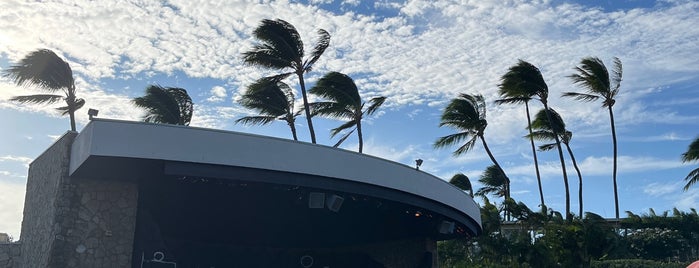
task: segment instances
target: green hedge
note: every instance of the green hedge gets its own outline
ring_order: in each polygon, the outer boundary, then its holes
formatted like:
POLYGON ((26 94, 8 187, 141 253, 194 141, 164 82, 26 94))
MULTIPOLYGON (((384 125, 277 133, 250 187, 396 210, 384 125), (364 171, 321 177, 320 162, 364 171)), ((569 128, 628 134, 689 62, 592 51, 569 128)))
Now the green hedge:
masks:
POLYGON ((635 259, 618 259, 616 260, 594 261, 593 260, 590 267, 593 268, 685 268, 691 263, 684 263, 676 262, 668 263, 656 261, 649 260, 635 259))

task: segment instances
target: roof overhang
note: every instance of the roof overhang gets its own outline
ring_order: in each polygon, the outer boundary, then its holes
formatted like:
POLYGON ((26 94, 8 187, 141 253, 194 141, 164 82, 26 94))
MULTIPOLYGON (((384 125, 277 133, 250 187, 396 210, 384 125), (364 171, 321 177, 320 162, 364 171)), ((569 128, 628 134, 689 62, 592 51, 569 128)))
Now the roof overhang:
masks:
MULTIPOLYGON (((368 155, 325 146, 277 138, 235 132, 180 126, 100 119, 93 119, 79 134, 73 143, 69 171, 71 176, 98 179, 138 180, 156 175, 194 176, 252 181, 250 182, 301 186, 316 189, 361 194, 423 208, 445 216, 466 229, 464 235, 477 235, 482 231, 479 207, 469 195, 441 179, 408 166, 368 155)), ((460 236, 455 234, 440 238, 446 239, 460 236)))

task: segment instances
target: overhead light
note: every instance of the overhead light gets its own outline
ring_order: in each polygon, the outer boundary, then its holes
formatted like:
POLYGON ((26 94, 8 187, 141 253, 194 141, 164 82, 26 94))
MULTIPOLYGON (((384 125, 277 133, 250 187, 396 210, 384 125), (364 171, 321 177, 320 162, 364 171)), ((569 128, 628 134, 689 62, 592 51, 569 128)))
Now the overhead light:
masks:
POLYGON ((89 119, 91 120, 98 115, 99 111, 96 109, 92 109, 91 107, 88 111, 89 119))
POLYGON ((419 170, 421 165, 422 165, 423 161, 422 159, 417 159, 415 160, 416 164, 416 170, 419 170))
POLYGON ((340 209, 343 203, 344 199, 343 197, 336 195, 332 194, 334 195, 329 196, 326 201, 328 209, 334 212, 338 212, 340 209))

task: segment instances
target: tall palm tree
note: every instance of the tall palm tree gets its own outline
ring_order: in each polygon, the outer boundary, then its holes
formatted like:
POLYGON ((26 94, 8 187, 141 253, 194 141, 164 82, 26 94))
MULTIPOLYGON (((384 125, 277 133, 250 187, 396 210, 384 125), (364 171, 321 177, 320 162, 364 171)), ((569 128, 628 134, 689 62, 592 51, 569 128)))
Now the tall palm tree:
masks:
MULTIPOLYGON (((533 93, 532 98, 537 99, 543 104, 545 112, 549 110, 548 103, 548 87, 539 69, 530 63, 525 61, 520 60, 517 64, 509 68, 508 73, 509 77, 507 78, 513 83, 533 93)), ((566 200, 566 219, 571 220, 572 218, 570 214, 570 198, 568 180, 563 153, 561 147, 557 146, 564 184, 566 200)), ((559 135, 553 135, 557 145, 560 144, 559 135)), ((550 122, 552 122, 551 115, 547 113, 550 122)))
MULTIPOLYGON (((554 135, 558 135, 561 143, 563 143, 566 147, 579 179, 579 212, 578 216, 583 217, 583 181, 581 173, 571 147, 570 146, 570 142, 572 138, 572 132, 566 129, 565 123, 559 113, 552 109, 549 109, 550 116, 553 122, 549 122, 545 110, 540 110, 535 116, 535 120, 531 123, 531 128, 536 131, 530 131, 529 139, 530 138, 536 139, 542 141, 554 141, 554 135)), ((540 150, 545 151, 553 149, 560 144, 555 143, 550 143, 539 146, 540 150)))
POLYGON ((593 57, 582 58, 580 65, 573 68, 578 72, 569 76, 573 80, 573 84, 577 84, 586 90, 584 93, 574 92, 567 92, 563 93, 562 97, 571 97, 577 100, 587 102, 602 99, 602 108, 606 107, 609 113, 612 137, 613 145, 613 182, 615 206, 615 213, 616 219, 619 219, 619 208, 617 182, 617 140, 612 106, 615 104, 615 98, 618 93, 622 79, 622 65, 620 59, 614 56, 614 64, 611 76, 604 64, 599 58, 593 57))
MULTIPOLYGON (((373 115, 377 110, 385 101, 387 97, 375 97, 370 100, 368 107, 364 108, 366 103, 362 102, 356 85, 350 76, 337 72, 330 72, 321 78, 314 87, 310 89, 310 93, 329 100, 310 104, 313 115, 320 115, 340 119, 348 119, 349 121, 336 128, 331 130, 331 136, 335 136, 342 131, 353 127, 356 129, 359 143, 359 147, 358 151, 362 154, 363 148, 363 143, 362 126, 361 121, 364 115, 373 115)), ((340 141, 342 141, 353 132, 351 131, 340 141)))
MULTIPOLYGON (((689 162, 699 160, 699 136, 689 146, 687 152, 682 154, 682 158, 683 162, 689 162)), ((684 191, 687 191, 691 186, 699 181, 699 168, 693 170, 686 176, 685 180, 688 183, 683 187, 684 191)))
POLYGON ((239 101, 241 105, 249 109, 255 110, 260 115, 254 116, 247 116, 236 120, 235 122, 247 125, 263 125, 268 124, 276 120, 284 120, 290 128, 294 141, 298 140, 296 131, 295 122, 296 117, 300 114, 300 111, 294 111, 295 98, 292 89, 286 84, 272 77, 266 77, 258 80, 254 83, 248 86, 246 91, 239 101))
POLYGON ((75 112, 84 106, 86 100, 75 97, 76 90, 72 71, 68 63, 58 56, 52 51, 48 49, 39 49, 28 54, 16 65, 11 66, 9 69, 3 71, 3 75, 13 80, 19 86, 35 86, 50 93, 62 91, 64 95, 48 94, 39 94, 13 97, 9 100, 27 104, 49 104, 58 102, 62 100, 66 102, 66 106, 56 108, 63 115, 69 114, 71 130, 76 132, 75 112))
POLYGON ((162 87, 158 85, 151 85, 146 88, 146 93, 144 96, 135 98, 131 101, 138 107, 143 108, 148 112, 143 118, 144 122, 171 124, 188 126, 191 122, 193 111, 193 102, 185 89, 170 87, 162 87))
POLYGON ((464 191, 467 191, 472 198, 474 197, 474 194, 470 180, 465 174, 461 173, 456 173, 449 181, 449 183, 455 186, 464 191))
POLYGON ((484 186, 477 190, 475 194, 477 196, 485 196, 491 194, 497 197, 504 197, 509 200, 508 193, 508 187, 509 179, 502 171, 502 169, 498 168, 497 165, 489 165, 485 170, 481 176, 478 181, 484 186))
POLYGON ((299 33, 293 25, 281 19, 273 20, 264 19, 261 23, 254 31, 253 35, 261 42, 256 45, 250 51, 243 53, 244 62, 247 64, 280 70, 291 69, 290 72, 283 73, 277 76, 281 80, 293 74, 297 75, 301 90, 304 108, 312 143, 316 143, 315 133, 312 122, 304 79, 304 73, 308 73, 329 45, 330 40, 330 36, 328 32, 322 29, 318 30, 318 42, 311 53, 310 57, 304 60, 304 47, 299 33))
MULTIPOLYGON (((501 98, 495 101, 496 104, 517 104, 524 103, 526 112, 529 134, 531 135, 531 120, 529 106, 529 102, 537 92, 537 87, 528 86, 527 80, 522 79, 517 67, 511 67, 506 74, 501 77, 501 83, 499 86, 499 93, 501 98)), ((535 171, 537 179, 540 197, 541 207, 545 209, 545 203, 537 155, 533 138, 530 136, 530 143, 535 166, 535 171)), ((523 64, 521 59, 519 64, 523 64)))
POLYGON ((487 144, 484 137, 484 131, 487 126, 485 99, 480 95, 460 94, 458 98, 452 99, 442 114, 439 126, 448 126, 456 129, 461 132, 438 138, 434 145, 435 148, 440 148, 460 143, 465 140, 467 141, 452 153, 455 157, 471 150, 475 145, 478 139, 482 141, 483 146, 494 165, 500 170, 505 180, 505 195, 506 199, 510 199, 510 181, 501 167, 494 157, 487 144))

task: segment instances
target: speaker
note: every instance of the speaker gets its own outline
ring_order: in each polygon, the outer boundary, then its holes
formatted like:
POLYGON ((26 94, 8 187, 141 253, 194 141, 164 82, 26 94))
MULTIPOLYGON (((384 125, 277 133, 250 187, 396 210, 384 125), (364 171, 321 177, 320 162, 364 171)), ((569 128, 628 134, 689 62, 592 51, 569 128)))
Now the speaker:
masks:
POLYGON ((338 212, 340 209, 343 203, 344 199, 343 197, 336 195, 333 194, 327 198, 327 205, 328 209, 334 212, 338 212))
POLYGON ((444 234, 452 234, 454 230, 455 224, 454 222, 448 221, 442 221, 439 226, 439 233, 444 234))
POLYGON ((310 194, 309 192, 308 207, 311 208, 324 208, 325 206, 325 193, 312 192, 310 194))

